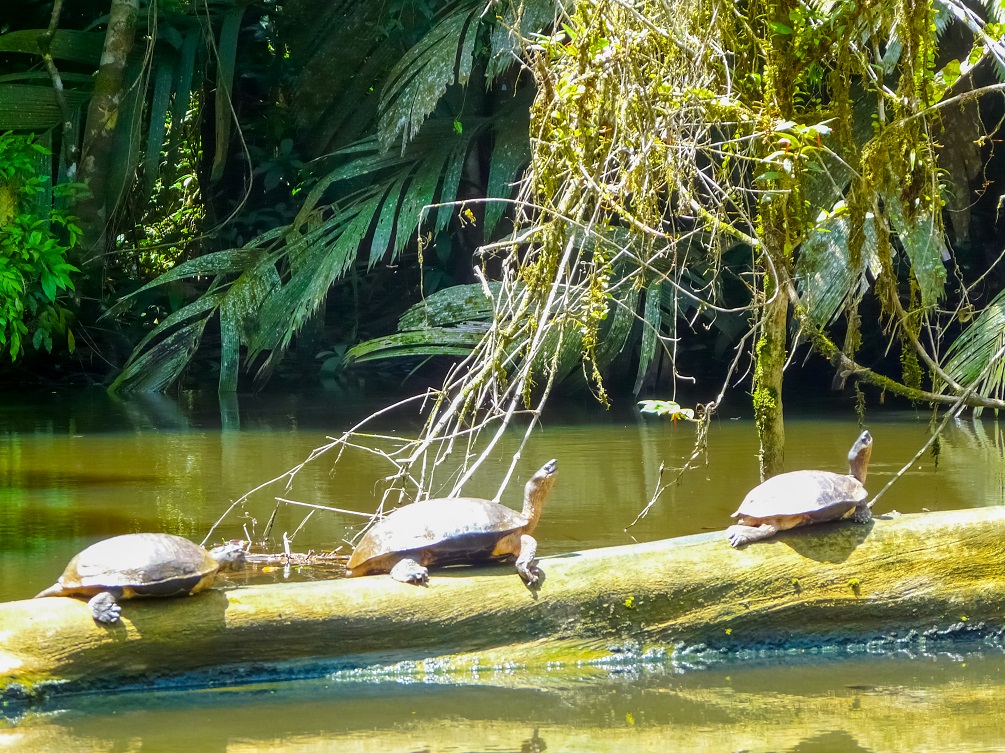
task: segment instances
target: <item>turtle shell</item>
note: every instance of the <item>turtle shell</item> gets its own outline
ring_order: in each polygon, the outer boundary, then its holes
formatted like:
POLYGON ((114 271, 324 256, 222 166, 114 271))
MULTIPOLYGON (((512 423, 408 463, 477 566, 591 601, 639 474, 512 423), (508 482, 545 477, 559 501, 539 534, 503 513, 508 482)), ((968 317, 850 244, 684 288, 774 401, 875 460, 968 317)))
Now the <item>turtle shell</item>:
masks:
POLYGON ((160 533, 140 533, 116 536, 99 542, 83 550, 70 561, 58 583, 64 594, 95 592, 104 589, 121 588, 133 595, 168 595, 194 592, 208 586, 219 567, 219 563, 202 547, 182 537, 160 533))
POLYGON ((503 505, 484 499, 460 497, 427 500, 410 504, 396 510, 370 528, 356 547, 347 565, 350 576, 367 574, 385 557, 408 552, 424 553, 425 563, 441 565, 491 557, 496 544, 504 537, 519 531, 527 526, 528 522, 521 514, 503 505))
POLYGON ((845 513, 868 496, 865 486, 852 475, 841 474, 825 471, 801 470, 780 474, 768 479, 750 491, 732 517, 746 516, 754 518, 813 514, 838 506, 846 506, 845 513))

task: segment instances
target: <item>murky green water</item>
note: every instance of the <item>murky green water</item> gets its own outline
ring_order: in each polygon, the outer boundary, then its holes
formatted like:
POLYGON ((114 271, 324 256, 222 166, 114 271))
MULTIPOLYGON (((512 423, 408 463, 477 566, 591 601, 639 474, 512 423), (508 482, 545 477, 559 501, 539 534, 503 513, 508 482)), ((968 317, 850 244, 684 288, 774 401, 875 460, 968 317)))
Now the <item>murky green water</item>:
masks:
MULTIPOLYGON (((736 662, 678 674, 669 666, 634 668, 630 673, 594 670, 539 677, 513 676, 487 687, 454 682, 450 685, 313 681, 220 691, 176 692, 72 699, 56 714, 30 716, 0 734, 0 748, 31 750, 293 750, 434 751, 744 750, 852 751, 909 750, 972 751, 1005 750, 1003 658, 997 649, 960 647, 955 655, 824 658, 765 666, 736 662)), ((292 467, 377 405, 341 404, 324 395, 217 402, 215 396, 114 400, 97 393, 72 398, 60 395, 0 400, 0 600, 27 598, 54 581, 71 555, 98 538, 131 531, 165 530, 200 540, 233 499, 292 467)), ((550 457, 559 459, 560 479, 536 533, 540 556, 724 528, 742 496, 758 480, 753 425, 724 409, 711 430, 708 461, 667 491, 643 522, 624 532, 655 490, 661 462, 667 479, 693 451, 694 429, 624 412, 601 413, 569 406, 553 414, 524 451, 524 466, 503 500, 517 506, 521 482, 550 457)), ((995 423, 966 420, 946 433, 938 463, 927 455, 881 500, 877 511, 911 512, 1004 503, 1005 441, 995 423)), ((255 495, 242 517, 229 517, 214 538, 243 537, 245 527, 260 534, 276 507, 274 497, 372 511, 388 468, 377 456, 349 453, 335 467, 324 457, 298 474, 291 489, 269 488, 255 495)), ((860 429, 851 421, 819 417, 787 420, 787 467, 844 470, 846 452, 860 429)), ((927 439, 927 414, 901 413, 869 416, 876 443, 867 487, 878 491, 927 439)), ((295 550, 334 549, 350 534, 356 519, 319 512, 294 537, 295 550)), ((305 509, 280 505, 272 529, 273 540, 302 526, 305 509)), ((492 496, 504 469, 486 467, 464 492, 492 496)), ((411 434, 419 420, 404 413, 384 429, 411 434)), ((327 573, 275 571, 256 578, 327 577, 327 573)), ((516 446, 515 434, 500 454, 516 446)))

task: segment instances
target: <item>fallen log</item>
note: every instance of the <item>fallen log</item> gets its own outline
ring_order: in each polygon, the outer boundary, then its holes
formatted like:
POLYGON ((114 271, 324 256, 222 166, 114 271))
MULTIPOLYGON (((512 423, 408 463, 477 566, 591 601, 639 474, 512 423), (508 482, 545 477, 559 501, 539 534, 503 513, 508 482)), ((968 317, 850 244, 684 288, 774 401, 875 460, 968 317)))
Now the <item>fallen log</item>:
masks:
POLYGON ((6 701, 103 688, 185 686, 322 675, 338 670, 436 658, 440 667, 504 666, 585 661, 609 656, 625 640, 644 647, 705 644, 711 650, 838 645, 876 641, 909 641, 937 635, 997 630, 1005 618, 1005 507, 898 516, 864 525, 842 523, 799 529, 735 551, 720 532, 543 558, 545 576, 539 590, 528 590, 509 566, 435 570, 428 588, 410 586, 382 577, 217 589, 190 598, 124 602, 120 624, 97 626, 82 600, 59 598, 0 603, 0 697, 6 701))

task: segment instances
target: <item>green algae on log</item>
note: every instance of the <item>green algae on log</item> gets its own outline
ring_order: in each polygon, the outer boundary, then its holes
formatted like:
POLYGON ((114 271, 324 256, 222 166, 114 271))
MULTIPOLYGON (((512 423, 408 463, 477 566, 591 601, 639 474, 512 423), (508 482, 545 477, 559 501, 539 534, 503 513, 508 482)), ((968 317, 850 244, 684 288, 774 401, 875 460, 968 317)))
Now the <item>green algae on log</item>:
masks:
POLYGON ((213 590, 190 598, 125 602, 121 624, 96 625, 83 599, 53 598, 0 604, 0 698, 13 700, 51 693, 126 687, 193 685, 323 674, 337 670, 437 658, 448 666, 574 663, 607 655, 609 646, 628 639, 644 646, 704 644, 713 649, 825 646, 909 637, 915 631, 958 629, 960 625, 997 629, 1005 620, 1005 507, 900 516, 863 525, 840 523, 798 529, 735 551, 721 532, 543 558, 541 589, 529 591, 507 566, 434 571, 428 588, 400 584, 386 576, 213 590))

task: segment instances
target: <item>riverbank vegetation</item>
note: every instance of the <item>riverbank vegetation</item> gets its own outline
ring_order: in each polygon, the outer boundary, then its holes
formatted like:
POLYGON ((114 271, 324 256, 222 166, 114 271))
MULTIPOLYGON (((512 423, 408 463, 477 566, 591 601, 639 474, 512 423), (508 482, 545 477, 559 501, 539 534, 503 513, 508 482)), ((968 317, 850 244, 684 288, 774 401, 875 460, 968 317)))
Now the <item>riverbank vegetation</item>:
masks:
POLYGON ((832 0, 583 1, 570 6, 547 0, 400 0, 391 3, 223 2, 96 0, 65 7, 58 2, 20 5, 0 34, 0 132, 34 174, 0 173, 0 245, 21 247, 7 256, 3 297, 6 373, 52 384, 102 383, 116 390, 164 390, 194 384, 229 392, 291 382, 345 389, 362 379, 430 386, 424 430, 394 456, 398 481, 429 489, 432 470, 462 442, 472 472, 508 422, 522 412, 538 416, 554 389, 590 391, 601 404, 645 391, 692 407, 701 422, 729 390, 750 395, 760 437, 763 475, 783 466, 783 374, 809 363, 817 388, 846 390, 858 412, 892 394, 922 404, 1004 408, 1001 165, 994 148, 1002 117, 1005 70, 1001 8, 947 0, 845 3, 832 0))

